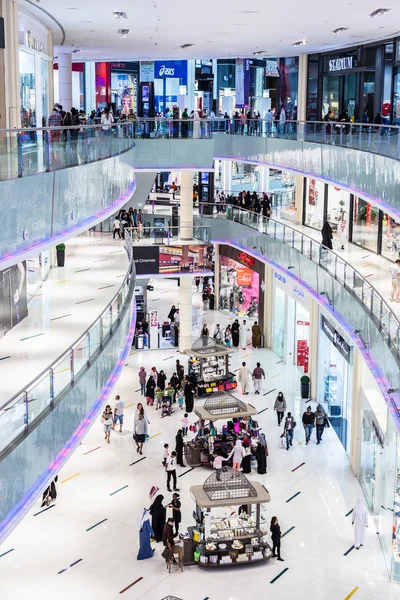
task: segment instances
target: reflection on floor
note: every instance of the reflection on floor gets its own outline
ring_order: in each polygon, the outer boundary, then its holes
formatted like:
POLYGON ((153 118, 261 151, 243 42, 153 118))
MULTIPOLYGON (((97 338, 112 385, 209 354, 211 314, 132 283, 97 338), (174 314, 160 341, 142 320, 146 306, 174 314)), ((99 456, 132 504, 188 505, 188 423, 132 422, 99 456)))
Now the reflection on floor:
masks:
MULTIPOLYGON (((115 390, 126 402, 124 429, 122 434, 112 432, 110 445, 105 443, 101 424, 98 420, 59 476, 58 497, 53 508, 40 513, 40 501, 8 539, 0 551, 0 566, 5 574, 0 579, 0 600, 38 600, 51 595, 59 600, 85 600, 92 597, 98 600, 128 599, 160 600, 169 594, 185 600, 245 600, 263 590, 262 597, 278 600, 295 596, 299 600, 345 600, 355 589, 354 600, 386 600, 400 598, 400 587, 390 583, 379 542, 371 518, 364 550, 347 552, 353 546, 353 530, 348 515, 362 491, 350 468, 348 458, 332 427, 325 432, 322 444, 317 446, 314 439, 306 448, 300 420, 305 407, 299 396, 299 371, 293 366, 286 366, 269 349, 253 350, 249 345, 245 351, 238 351, 233 355, 232 368, 237 370, 243 359, 252 368, 259 359, 267 374, 260 396, 251 393, 246 399, 260 411, 259 421, 269 444, 268 471, 266 476, 257 475, 254 465, 250 478, 262 482, 270 491, 272 500, 266 512, 267 524, 273 515, 278 515, 285 536, 282 542, 283 564, 273 559, 259 566, 254 565, 227 572, 222 569, 206 571, 194 566, 169 574, 161 557, 162 543, 157 544, 154 558, 137 562, 138 538, 137 520, 143 508, 149 505, 149 491, 152 485, 158 485, 167 503, 170 499, 161 460, 162 447, 167 441, 173 449, 182 414, 176 407, 171 417, 161 419, 160 413, 149 407, 150 435, 140 462, 131 436, 136 403, 141 400, 138 381, 138 368, 143 364, 148 372, 154 364, 171 376, 178 356, 186 367, 186 359, 173 348, 164 351, 132 352, 115 390), (285 393, 289 410, 294 412, 297 423, 293 447, 289 452, 279 447, 280 432, 273 409, 274 398, 280 389, 285 393)), ((193 503, 189 494, 189 486, 202 483, 211 472, 205 467, 192 470, 178 467, 183 515, 182 529, 192 524, 193 503)), ((154 304, 166 312, 173 297, 177 304, 177 288, 158 281, 154 304)), ((194 294, 195 316, 194 339, 201 323, 224 322, 227 316, 200 310, 200 294, 194 294)))

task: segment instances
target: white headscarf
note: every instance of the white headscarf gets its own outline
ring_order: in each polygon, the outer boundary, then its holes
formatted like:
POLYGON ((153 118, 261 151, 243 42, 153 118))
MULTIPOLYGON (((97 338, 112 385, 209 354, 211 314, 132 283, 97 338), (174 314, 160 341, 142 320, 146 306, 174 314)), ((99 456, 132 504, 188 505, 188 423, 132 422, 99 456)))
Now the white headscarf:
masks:
POLYGON ((150 512, 148 509, 143 509, 143 511, 142 515, 137 521, 137 527, 139 531, 141 531, 145 522, 148 520, 149 520, 150 512))
POLYGON ((353 515, 353 524, 356 520, 359 523, 364 523, 367 513, 367 511, 365 507, 364 500, 361 496, 357 500, 355 508, 353 515))

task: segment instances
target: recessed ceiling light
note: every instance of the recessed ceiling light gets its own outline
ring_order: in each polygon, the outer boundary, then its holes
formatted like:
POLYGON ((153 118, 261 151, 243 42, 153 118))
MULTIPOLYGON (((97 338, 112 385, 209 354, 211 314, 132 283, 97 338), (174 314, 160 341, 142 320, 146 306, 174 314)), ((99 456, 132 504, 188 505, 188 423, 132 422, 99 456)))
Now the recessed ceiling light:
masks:
POLYGON ((80 8, 67 8, 67 10, 76 11, 80 10, 78 9, 80 8))
POLYGON ((127 16, 125 12, 121 12, 117 11, 112 13, 116 19, 121 20, 126 20, 127 18, 127 16))
POLYGON ((302 46, 306 44, 306 40, 301 40, 295 43, 293 43, 293 46, 296 47, 302 46))
POLYGON ((128 35, 129 31, 129 29, 120 29, 119 28, 118 33, 122 38, 124 38, 128 35))
POLYGON ((334 34, 338 34, 346 31, 350 28, 347 27, 340 27, 334 30, 333 31, 334 34))
POLYGON ((180 46, 181 49, 185 49, 193 46, 195 45, 191 43, 186 43, 188 44, 184 44, 180 46))
POLYGON ((384 8, 379 8, 371 13, 369 16, 372 18, 373 18, 384 15, 385 14, 391 10, 392 9, 384 8))
POLYGON ((266 54, 268 52, 266 51, 260 50, 262 51, 257 51, 253 52, 253 54, 254 56, 266 54))
POLYGON ((83 20, 85 21, 81 21, 81 23, 92 23, 92 21, 88 20, 83 20))
POLYGON ((240 11, 241 14, 258 14, 258 11, 250 10, 243 10, 245 11, 240 11))
POLYGON ((71 51, 73 52, 71 53, 76 54, 81 52, 80 48, 75 48, 75 49, 71 51))

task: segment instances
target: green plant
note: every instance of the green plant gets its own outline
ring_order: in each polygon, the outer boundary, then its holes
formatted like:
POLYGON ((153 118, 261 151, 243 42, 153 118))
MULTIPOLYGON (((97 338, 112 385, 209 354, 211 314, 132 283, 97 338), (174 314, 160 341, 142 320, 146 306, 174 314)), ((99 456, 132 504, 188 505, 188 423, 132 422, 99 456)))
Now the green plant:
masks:
POLYGON ((60 244, 56 246, 56 250, 62 252, 60 251, 65 251, 66 247, 67 246, 63 243, 60 244))
POLYGON ((310 379, 307 375, 303 375, 301 378, 301 384, 308 384, 310 383, 310 379))
MULTIPOLYGON (((359 220, 362 221, 366 221, 367 211, 367 204, 362 204, 364 205, 359 206, 358 212, 359 220)), ((378 211, 375 207, 371 207, 370 211, 370 215, 371 221, 375 220, 376 219, 378 215, 378 211)))

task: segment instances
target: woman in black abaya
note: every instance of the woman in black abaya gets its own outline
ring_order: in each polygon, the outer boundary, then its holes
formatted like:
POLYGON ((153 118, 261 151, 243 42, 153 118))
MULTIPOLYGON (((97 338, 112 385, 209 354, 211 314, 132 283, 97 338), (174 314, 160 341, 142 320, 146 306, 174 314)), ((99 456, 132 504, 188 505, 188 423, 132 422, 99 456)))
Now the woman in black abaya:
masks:
POLYGON ((240 326, 238 320, 239 319, 236 319, 231 328, 232 340, 233 346, 238 347, 239 343, 239 334, 240 326))
POLYGON ((194 402, 194 390, 191 382, 187 376, 186 378, 186 383, 184 389, 185 402, 186 412, 190 414, 193 410, 194 402))
POLYGON ((260 434, 259 442, 256 449, 257 469, 258 474, 266 474, 267 470, 267 458, 268 452, 265 438, 264 434, 260 434))
POLYGON ((154 532, 154 535, 156 542, 162 541, 163 535, 163 531, 166 519, 166 509, 162 504, 164 496, 160 494, 155 499, 150 509, 150 513, 152 517, 152 528, 154 532))
POLYGON ((151 399, 151 405, 154 401, 155 393, 156 382, 153 377, 154 376, 150 375, 147 382, 146 387, 146 397, 151 399))

